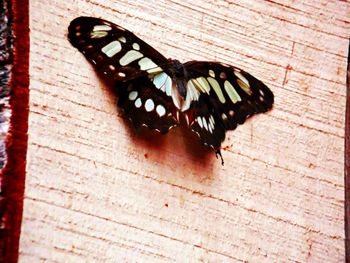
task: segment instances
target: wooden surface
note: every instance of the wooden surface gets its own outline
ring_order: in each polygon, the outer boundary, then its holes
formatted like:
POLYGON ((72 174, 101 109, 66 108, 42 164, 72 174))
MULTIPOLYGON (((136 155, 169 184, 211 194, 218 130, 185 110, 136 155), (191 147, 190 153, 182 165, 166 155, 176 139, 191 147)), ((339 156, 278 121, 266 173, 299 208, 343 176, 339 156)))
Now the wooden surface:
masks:
POLYGON ((343 1, 203 1, 162 1, 50 1, 31 0, 30 5, 31 48, 30 75, 31 80, 28 157, 24 209, 20 249, 20 262, 56 261, 61 262, 98 261, 136 262, 343 262, 345 253, 344 241, 344 148, 345 82, 350 23, 350 3, 343 1), (223 156, 226 162, 223 168, 212 152, 206 152, 185 128, 172 130, 167 136, 148 134, 142 136, 135 133, 115 105, 115 98, 108 87, 100 81, 87 61, 66 39, 67 27, 70 21, 79 15, 90 15, 107 19, 131 30, 166 56, 182 60, 217 60, 243 68, 266 83, 275 93, 275 108, 267 114, 257 116, 227 135, 223 156))

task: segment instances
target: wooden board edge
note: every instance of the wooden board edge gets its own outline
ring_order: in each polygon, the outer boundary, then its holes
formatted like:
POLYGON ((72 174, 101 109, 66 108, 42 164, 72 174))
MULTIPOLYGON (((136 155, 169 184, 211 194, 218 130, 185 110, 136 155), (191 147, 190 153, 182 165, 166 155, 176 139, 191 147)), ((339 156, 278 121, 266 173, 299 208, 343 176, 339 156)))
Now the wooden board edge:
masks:
POLYGON ((29 103, 29 0, 7 0, 10 14, 12 20, 13 46, 13 61, 9 85, 11 90, 10 97, 10 107, 11 111, 10 126, 6 139, 6 151, 7 159, 5 165, 0 173, 0 183, 1 187, 0 206, 1 234, 0 241, 0 262, 18 262, 19 243, 21 228, 25 180, 26 162, 29 103))

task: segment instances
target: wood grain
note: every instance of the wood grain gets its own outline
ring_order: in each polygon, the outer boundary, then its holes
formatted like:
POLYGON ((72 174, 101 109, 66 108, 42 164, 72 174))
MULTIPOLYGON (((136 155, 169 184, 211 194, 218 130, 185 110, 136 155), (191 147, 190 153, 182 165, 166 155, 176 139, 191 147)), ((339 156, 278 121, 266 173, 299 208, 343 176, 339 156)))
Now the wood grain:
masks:
POLYGON ((28 157, 23 220, 20 248, 20 262, 50 261, 67 262, 94 261, 145 262, 343 262, 345 253, 344 240, 344 123, 346 88, 345 83, 347 56, 349 42, 350 4, 343 1, 203 1, 174 0, 144 1, 53 1, 49 4, 34 0, 30 2, 31 50, 30 73, 31 80, 28 157), (266 83, 274 92, 276 100, 274 109, 267 114, 257 116, 227 135, 224 152, 225 166, 221 166, 212 153, 204 150, 190 133, 183 128, 172 130, 168 135, 136 134, 116 107, 115 98, 107 85, 100 81, 87 61, 66 39, 68 23, 79 15, 102 17, 129 29, 166 56, 182 60, 216 60, 241 67, 266 83))

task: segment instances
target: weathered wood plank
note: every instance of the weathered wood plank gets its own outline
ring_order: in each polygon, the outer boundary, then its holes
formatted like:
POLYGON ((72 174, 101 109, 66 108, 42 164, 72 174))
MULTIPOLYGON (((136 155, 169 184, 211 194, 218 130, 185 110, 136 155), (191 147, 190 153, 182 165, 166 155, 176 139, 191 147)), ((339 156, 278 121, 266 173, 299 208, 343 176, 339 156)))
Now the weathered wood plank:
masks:
POLYGON ((236 1, 147 1, 81 1, 44 3, 34 0, 31 4, 31 103, 26 190, 21 245, 21 261, 38 260, 60 261, 133 260, 154 261, 265 262, 277 261, 300 262, 342 262, 344 257, 344 166, 343 155, 345 95, 345 83, 350 7, 349 3, 337 1, 297 1, 257 1, 252 2, 236 1), (268 84, 276 95, 276 102, 273 110, 267 114, 258 116, 227 135, 224 152, 225 166, 221 166, 212 153, 205 153, 193 136, 182 129, 173 130, 166 136, 136 135, 115 105, 115 98, 108 87, 100 81, 82 55, 71 47, 66 38, 68 22, 80 15, 91 15, 105 18, 128 28, 168 57, 175 57, 181 60, 219 60, 243 68, 268 84))
POLYGON ((18 256, 24 197, 24 186, 26 171, 26 160, 28 131, 29 79, 29 6, 28 1, 1 1, 0 6, 2 18, 1 19, 1 45, 0 49, 1 73, 0 77, 1 97, 1 134, 2 146, 5 147, 6 157, 2 151, 0 178, 0 262, 17 262, 18 256), (18 35, 21 41, 14 41, 18 35), (9 74, 4 74, 6 70, 9 74))

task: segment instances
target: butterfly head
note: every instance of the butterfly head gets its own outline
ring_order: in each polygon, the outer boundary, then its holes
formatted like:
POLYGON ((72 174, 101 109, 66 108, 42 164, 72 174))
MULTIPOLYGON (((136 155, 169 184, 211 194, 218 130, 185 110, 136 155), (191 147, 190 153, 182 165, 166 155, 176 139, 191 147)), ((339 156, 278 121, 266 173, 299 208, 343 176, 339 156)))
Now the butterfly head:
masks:
POLYGON ((184 66, 179 60, 173 59, 169 59, 169 60, 171 66, 170 68, 171 72, 175 78, 176 77, 181 78, 185 76, 185 71, 184 66))
POLYGON ((169 59, 170 63, 169 71, 171 76, 175 81, 176 79, 177 89, 178 91, 180 96, 184 98, 186 97, 186 90, 185 83, 187 78, 187 74, 186 70, 184 66, 180 61, 174 59, 169 59))

